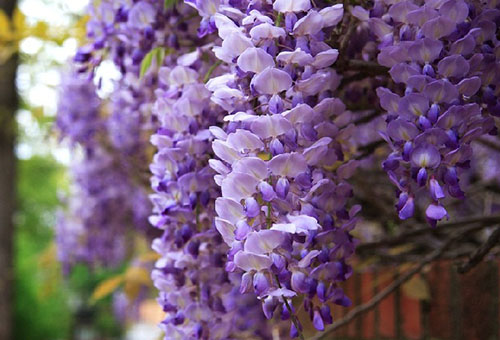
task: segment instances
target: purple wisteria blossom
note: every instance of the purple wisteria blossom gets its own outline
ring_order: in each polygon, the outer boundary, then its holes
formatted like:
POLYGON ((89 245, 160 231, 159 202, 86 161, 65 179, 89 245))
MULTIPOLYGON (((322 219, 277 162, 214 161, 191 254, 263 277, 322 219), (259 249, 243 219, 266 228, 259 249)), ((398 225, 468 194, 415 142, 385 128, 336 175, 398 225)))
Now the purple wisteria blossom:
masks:
POLYGON ((254 2, 220 3, 216 13, 208 15, 197 5, 205 19, 214 22, 221 42, 213 48, 214 55, 226 66, 205 84, 211 95, 211 101, 224 111, 224 129, 214 125, 210 130, 215 138, 212 147, 217 157, 210 160, 210 166, 216 171, 215 182, 221 187, 222 195, 215 203, 217 229, 229 247, 226 269, 229 273, 241 275, 241 293, 254 292, 261 300, 264 313, 270 319, 278 308, 284 319, 292 318, 291 337, 298 336, 301 327, 291 304, 294 297, 303 296, 303 305, 318 331, 332 321, 328 301, 343 305, 351 304, 337 283, 348 279, 352 271, 346 260, 353 254, 355 242, 350 233, 356 223, 354 217, 360 207, 347 208, 347 200, 352 192, 346 180, 351 174, 357 162, 345 159, 345 141, 349 140, 352 126, 336 125, 335 120, 347 114, 344 104, 332 95, 341 80, 331 67, 339 53, 323 42, 325 31, 338 23, 343 15, 342 5, 316 8, 308 1, 276 1, 273 6, 254 2), (282 20, 274 20, 277 12, 282 20))
POLYGON ((451 0, 442 2, 425 2, 403 1, 387 5, 383 17, 373 11, 363 19, 371 25, 380 42, 378 60, 380 64, 390 68, 389 72, 393 80, 404 87, 404 95, 399 95, 386 88, 379 88, 377 92, 382 107, 387 113, 387 129, 383 136, 391 146, 392 152, 382 165, 399 189, 399 201, 397 206, 401 220, 413 216, 415 196, 427 196, 428 206, 424 212, 431 226, 449 215, 442 204, 446 197, 463 198, 464 194, 459 183, 459 174, 469 167, 472 151, 470 143, 480 136, 497 132, 492 116, 497 115, 498 97, 493 94, 499 90, 498 64, 498 41, 495 33, 500 12, 491 1, 484 4, 468 4, 462 0, 451 0))

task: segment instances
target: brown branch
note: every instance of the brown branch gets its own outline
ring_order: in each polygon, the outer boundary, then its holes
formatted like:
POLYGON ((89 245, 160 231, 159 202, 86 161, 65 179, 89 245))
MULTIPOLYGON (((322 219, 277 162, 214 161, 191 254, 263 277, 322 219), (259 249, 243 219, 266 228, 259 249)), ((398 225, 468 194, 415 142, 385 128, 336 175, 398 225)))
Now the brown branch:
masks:
POLYGON ((386 144, 386 142, 382 140, 378 140, 376 141, 375 141, 359 147, 358 150, 362 152, 354 158, 357 160, 360 160, 365 158, 369 156, 379 147, 386 144))
POLYGON ((491 249, 497 245, 500 241, 500 227, 497 227, 489 237, 470 257, 468 261, 462 264, 458 268, 458 273, 465 274, 482 261, 485 256, 489 253, 491 249))
POLYGON ((360 305, 353 309, 343 318, 335 322, 324 330, 325 331, 310 338, 309 340, 316 340, 327 339, 330 333, 339 328, 347 324, 359 315, 372 309, 378 305, 383 299, 392 293, 403 284, 411 279, 416 274, 422 271, 425 266, 441 256, 451 245, 453 243, 463 237, 473 229, 469 228, 461 233, 459 235, 449 239, 440 247, 421 260, 417 266, 400 276, 388 286, 374 296, 371 300, 364 304, 360 305))
POLYGON ((480 138, 476 140, 479 143, 485 146, 498 152, 500 152, 500 145, 488 139, 484 138, 480 138))
POLYGON ((378 241, 364 243, 359 245, 356 250, 358 252, 364 252, 383 247, 400 245, 411 241, 410 238, 421 236, 427 234, 438 234, 447 230, 472 224, 478 224, 474 227, 476 231, 496 223, 500 223, 500 215, 493 215, 491 216, 477 216, 456 221, 443 223, 434 228, 427 226, 417 229, 409 231, 393 237, 389 237, 378 241))

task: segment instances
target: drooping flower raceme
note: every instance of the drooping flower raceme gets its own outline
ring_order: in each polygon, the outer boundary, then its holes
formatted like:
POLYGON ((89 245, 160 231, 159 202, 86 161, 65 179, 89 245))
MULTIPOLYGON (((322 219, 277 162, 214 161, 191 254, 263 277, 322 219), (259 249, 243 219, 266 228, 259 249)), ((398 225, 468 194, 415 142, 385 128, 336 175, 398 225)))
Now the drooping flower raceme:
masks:
MULTIPOLYGON (((218 173, 215 178, 223 194, 215 203, 217 229, 230 247, 226 271, 241 274, 241 293, 252 291, 262 300, 264 314, 270 319, 279 305, 283 319, 294 318, 290 335, 297 336, 299 324, 295 318, 291 299, 296 296, 304 297, 303 304, 317 329, 322 330, 332 319, 327 301, 347 306, 349 301, 337 284, 350 276, 351 269, 345 260, 353 254, 355 242, 349 233, 353 228, 358 207, 348 210, 345 203, 351 194, 351 188, 345 181, 351 174, 357 162, 345 160, 342 141, 350 137, 349 115, 341 101, 332 95, 340 79, 331 67, 339 53, 323 42, 325 32, 342 19, 342 5, 313 9, 309 1, 275 1, 273 6, 242 1, 237 4, 212 2, 217 11, 209 17, 207 13, 200 10, 206 21, 214 22, 221 42, 213 48, 215 56, 228 67, 209 80, 206 87, 211 93, 211 101, 225 110, 224 129, 214 125, 210 130, 216 139, 211 145, 217 158, 210 160, 210 165, 218 173), (273 20, 275 11, 280 18, 273 20)), ((195 5, 201 10, 203 1, 197 1, 195 5)))
POLYGON ((248 332, 264 339, 271 337, 263 315, 254 312, 261 309, 253 294, 243 296, 238 292, 239 276, 227 273, 224 268, 227 247, 215 228, 214 221, 215 210, 214 203, 220 192, 213 179, 215 172, 207 165, 211 154, 211 142, 213 138, 208 129, 209 126, 217 124, 221 117, 220 110, 209 102, 211 94, 205 87, 203 79, 210 67, 210 61, 203 61, 204 58, 214 58, 208 48, 195 44, 201 42, 191 30, 196 27, 200 19, 185 8, 185 17, 192 17, 187 31, 178 33, 189 38, 193 45, 177 51, 175 58, 171 57, 159 73, 161 87, 156 92, 157 99, 154 108, 154 113, 160 123, 158 131, 151 137, 151 141, 158 149, 150 168, 153 175, 151 182, 154 193, 151 197, 154 207, 154 214, 150 219, 152 224, 163 231, 163 236, 153 241, 153 247, 161 256, 152 275, 155 285, 160 291, 159 301, 167 315, 161 326, 165 333, 165 339, 228 339, 248 332), (194 51, 188 52, 193 47, 194 51))
POLYGON ((459 172, 468 168, 472 152, 470 143, 479 136, 497 132, 490 114, 495 115, 498 99, 492 94, 499 89, 498 64, 498 41, 495 34, 500 11, 494 8, 493 2, 484 4, 468 4, 462 0, 451 0, 442 2, 430 2, 402 1, 387 6, 385 15, 367 18, 380 41, 379 63, 390 68, 389 72, 393 80, 405 88, 403 97, 384 87, 377 90, 382 108, 388 112, 386 132, 383 136, 391 146, 393 151, 383 165, 400 192, 397 206, 401 220, 413 216, 415 196, 428 196, 426 216, 431 225, 449 215, 441 202, 447 197, 462 198, 464 194, 459 185, 459 172))

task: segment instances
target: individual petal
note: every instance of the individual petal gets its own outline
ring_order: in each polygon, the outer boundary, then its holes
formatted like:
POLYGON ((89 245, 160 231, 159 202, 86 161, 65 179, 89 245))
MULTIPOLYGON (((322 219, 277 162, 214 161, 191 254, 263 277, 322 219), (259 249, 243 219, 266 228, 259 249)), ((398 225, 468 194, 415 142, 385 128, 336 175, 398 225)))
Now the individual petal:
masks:
POLYGON ((445 208, 440 205, 435 203, 432 203, 427 207, 426 212, 426 217, 432 220, 440 220, 445 217, 449 215, 448 214, 445 208))
POLYGON ((261 181, 258 186, 258 190, 259 190, 262 196, 262 199, 266 202, 272 201, 272 200, 276 198, 276 194, 272 186, 268 183, 264 181, 261 181))
POLYGON ((469 72, 469 63, 465 59, 465 58, 460 55, 452 55, 442 59, 438 64, 438 73, 447 78, 452 77, 461 77, 465 75, 469 72))
POLYGON ((469 13, 469 8, 466 3, 462 0, 449 0, 442 5, 439 9, 440 14, 446 17, 452 21, 457 24, 464 22, 467 17, 469 13))
POLYGON ((252 9, 242 20, 242 25, 250 25, 255 23, 255 21, 259 21, 263 23, 266 23, 273 24, 273 20, 269 17, 265 15, 264 15, 257 10, 256 9, 252 9))
POLYGON ((215 202, 215 210, 217 214, 221 219, 229 221, 231 224, 235 225, 241 220, 245 218, 245 214, 242 205, 238 202, 232 199, 224 197, 218 197, 215 202))
POLYGON ((439 14, 436 10, 429 6, 424 5, 417 9, 412 11, 408 12, 406 16, 408 23, 422 27, 426 22, 435 18, 439 16, 439 14))
POLYGON ((459 93, 465 96, 471 97, 472 96, 478 92, 482 84, 481 80, 479 77, 475 76, 473 77, 464 79, 457 84, 458 89, 459 93))
POLYGON ((287 233, 293 234, 297 233, 297 228, 294 224, 290 223, 274 223, 270 230, 274 230, 287 233))
POLYGON ((305 268, 309 267, 310 263, 321 253, 319 250, 313 250, 311 251, 299 261, 298 266, 301 268, 305 268))
POLYGON ((231 172, 222 182, 221 188, 223 197, 231 198, 238 202, 242 199, 250 197, 257 192, 257 186, 259 182, 256 178, 252 176, 245 173, 231 172))
POLYGON ((390 113, 397 113, 399 109, 400 97, 392 92, 388 89, 386 88, 380 87, 376 89, 376 92, 380 100, 380 103, 381 107, 388 111, 390 113))
POLYGON ((387 36, 392 35, 393 27, 380 18, 376 17, 371 17, 369 21, 369 26, 371 30, 380 40, 384 40, 387 36))
POLYGON ((420 74, 419 70, 413 66, 406 63, 399 63, 395 65, 394 65, 389 72, 393 80, 398 83, 407 83, 409 77, 412 76, 420 74))
POLYGON ((237 65, 245 72, 251 72, 258 73, 269 67, 273 67, 275 65, 272 56, 262 49, 260 48, 252 47, 245 50, 239 57, 237 61, 237 65))
POLYGON ((304 294, 309 292, 308 276, 304 273, 300 271, 293 271, 291 277, 290 284, 291 282, 291 287, 295 292, 302 293, 304 294))
POLYGON ((257 157, 245 157, 238 161, 233 164, 233 172, 240 172, 247 173, 251 175, 260 181, 266 179, 268 176, 268 171, 266 163, 261 159, 257 157))
POLYGON ((408 51, 410 58, 414 61, 425 63, 430 63, 439 57, 440 54, 443 47, 443 43, 438 40, 427 38, 422 39, 418 40, 411 45, 408 51))
POLYGON ((319 53, 314 57, 314 61, 311 65, 317 68, 322 68, 327 67, 331 65, 337 60, 339 53, 337 49, 330 49, 319 53))
POLYGON ((254 270, 259 271, 270 268, 272 264, 272 260, 268 256, 250 253, 244 251, 240 251, 234 255, 234 263, 240 268, 246 271, 254 270))
POLYGON ((264 143, 260 139, 260 138, 251 132, 247 130, 241 129, 237 129, 236 132, 229 134, 226 143, 231 147, 239 152, 244 152, 263 149, 264 143))
POLYGON ((445 37, 451 34, 456 28, 456 24, 451 20, 443 16, 439 16, 426 22, 422 27, 422 31, 425 36, 429 38, 438 39, 445 37))
MULTIPOLYGON (((410 115, 419 116, 425 115, 429 108, 429 99, 425 96, 419 93, 410 93, 401 99, 399 106, 400 111, 410 114, 410 115)), ((409 117, 414 118, 413 116, 409 117)))
POLYGON ((316 11, 312 10, 307 13, 307 15, 298 20, 295 24, 293 30, 293 34, 298 36, 309 35, 314 35, 320 31, 324 26, 324 20, 322 15, 316 11))
POLYGON ((272 252, 273 250, 281 245, 285 239, 284 235, 281 231, 271 230, 261 230, 257 232, 252 232, 247 236, 244 247, 244 251, 247 252, 257 254, 267 254, 272 252))
POLYGON ((219 140, 215 140, 212 144, 212 148, 216 156, 225 161, 231 164, 235 161, 240 159, 241 157, 237 150, 230 146, 229 146, 227 142, 219 140))
POLYGON ((234 243, 235 239, 234 233, 236 229, 235 226, 228 221, 218 217, 215 217, 215 225, 218 232, 219 232, 223 239, 226 244, 230 246, 234 243))
POLYGON ((171 71, 169 75, 169 81, 171 85, 178 86, 194 83, 198 80, 198 74, 195 70, 188 67, 180 66, 175 66, 171 71))
POLYGON ((222 128, 215 126, 211 126, 209 129, 210 133, 217 139, 219 139, 225 141, 227 138, 227 134, 222 128))
POLYGON ((260 206, 255 198, 251 197, 245 199, 245 212, 247 217, 252 218, 258 216, 261 210, 260 206))
POLYGON ((440 164, 441 160, 441 156, 439 152, 436 147, 430 144, 420 146, 414 149, 411 156, 412 163, 416 166, 420 168, 436 168, 440 164))
POLYGON ((290 222, 296 226, 297 233, 301 233, 302 232, 307 233, 312 230, 316 230, 321 229, 321 226, 320 226, 315 218, 310 216, 304 215, 289 215, 287 216, 290 222))
POLYGON ((343 17, 344 11, 343 4, 335 4, 337 5, 330 6, 322 9, 319 13, 323 18, 324 23, 324 27, 329 27, 337 25, 342 19, 343 17))
POLYGON ((274 157, 269 161, 268 166, 272 174, 274 175, 293 178, 307 171, 308 167, 304 156, 298 153, 284 153, 274 157))
POLYGON ((412 196, 408 197, 407 198, 399 211, 399 217, 402 221, 403 220, 407 219, 413 216, 414 210, 414 200, 412 196))
POLYGON ((329 89, 329 90, 333 90, 339 86, 340 82, 340 78, 335 71, 323 69, 315 73, 308 78, 304 80, 297 81, 296 85, 294 88, 295 91, 300 92, 305 96, 310 96, 315 95, 322 91, 329 89))
POLYGON ((431 178, 429 182, 429 188, 432 199, 436 201, 445 197, 444 193, 439 183, 435 178, 431 178))
POLYGON ((296 64, 300 66, 304 66, 312 63, 314 59, 310 54, 306 52, 299 48, 295 49, 297 50, 291 51, 284 51, 279 53, 276 58, 277 61, 284 64, 296 64))
POLYGON ((292 85, 292 80, 289 74, 286 72, 275 68, 269 67, 253 77, 251 83, 255 90, 261 94, 266 94, 273 95, 278 93, 289 89, 292 85))
POLYGON ((316 309, 314 310, 313 319, 313 325, 317 330, 322 331, 325 329, 324 322, 320 312, 318 309, 316 309))
POLYGON ((468 55, 473 52, 475 47, 476 47, 476 43, 475 39, 472 34, 468 33, 465 37, 454 42, 453 43, 450 47, 450 53, 453 54, 458 54, 467 56, 468 55))
POLYGON ((237 31, 238 32, 233 32, 228 35, 223 41, 221 47, 223 54, 229 57, 229 60, 223 60, 227 62, 232 62, 232 59, 241 55, 247 48, 254 47, 250 39, 241 32, 237 31))
POLYGON ((268 290, 270 286, 265 274, 261 272, 258 272, 254 274, 253 281, 254 292, 259 296, 260 296, 268 290))
POLYGON ((263 116, 260 116, 253 121, 250 128, 253 132, 262 139, 266 139, 270 137, 275 138, 284 134, 293 128, 292 124, 284 117, 281 115, 267 115, 263 116))
POLYGON ((267 23, 263 23, 256 26, 251 29, 249 33, 253 41, 258 42, 262 40, 268 40, 277 39, 281 37, 283 38, 287 35, 283 28, 274 26, 274 25, 267 23))
POLYGON ((297 12, 308 11, 311 7, 311 5, 310 0, 276 0, 273 5, 273 9, 281 13, 297 12))
POLYGON ((450 103, 458 98, 458 91, 456 87, 448 81, 440 79, 430 83, 424 87, 424 95, 430 100, 435 103, 450 103))
POLYGON ((411 1, 405 0, 407 1, 403 1, 397 2, 389 8, 388 14, 397 22, 408 23, 407 20, 407 14, 410 12, 415 10, 419 8, 420 7, 416 5, 411 1))
POLYGON ((322 161, 328 150, 328 145, 331 143, 332 139, 328 137, 322 137, 312 145, 304 150, 303 155, 308 165, 315 165, 322 161))
POLYGON ((282 113, 284 117, 288 120, 293 124, 303 123, 307 122, 311 123, 317 120, 318 114, 307 104, 299 104, 293 108, 282 113))

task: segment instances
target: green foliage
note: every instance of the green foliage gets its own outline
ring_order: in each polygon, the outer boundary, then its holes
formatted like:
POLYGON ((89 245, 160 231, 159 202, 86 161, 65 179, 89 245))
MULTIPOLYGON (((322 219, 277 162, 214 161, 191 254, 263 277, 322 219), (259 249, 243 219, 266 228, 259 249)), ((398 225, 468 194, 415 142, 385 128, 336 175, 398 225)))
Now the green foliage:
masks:
POLYGON ((53 235, 54 215, 57 204, 56 188, 62 177, 62 168, 52 159, 39 157, 35 157, 28 160, 20 160, 18 170, 18 208, 15 218, 16 225, 15 244, 15 287, 14 338, 21 340, 27 339, 34 340, 67 339, 70 328, 71 314, 67 305, 68 295, 67 290, 63 289, 59 265, 55 260, 55 249, 51 244, 53 235))
POLYGON ((96 304, 89 304, 90 297, 96 286, 103 280, 124 270, 120 267, 113 271, 98 269, 92 271, 82 265, 76 266, 67 280, 62 278, 62 272, 56 256, 56 247, 53 241, 54 237, 55 213, 58 205, 57 190, 67 186, 66 169, 49 157, 36 156, 26 160, 19 160, 17 185, 18 193, 18 208, 15 218, 16 225, 15 244, 15 287, 14 340, 55 340, 72 339, 71 332, 82 327, 89 327, 103 339, 120 337, 121 330, 112 313, 112 299, 110 295, 96 304))
POLYGON ((161 47, 156 47, 146 54, 141 63, 140 72, 140 78, 142 78, 147 72, 150 68, 154 59, 155 59, 158 67, 161 66, 161 65, 166 54, 170 52, 168 49, 161 47))
POLYGON ((177 2, 177 0, 164 0, 164 8, 167 9, 168 9, 174 6, 177 2))

